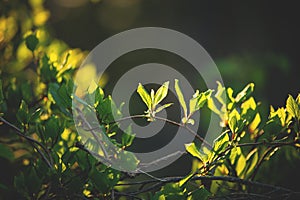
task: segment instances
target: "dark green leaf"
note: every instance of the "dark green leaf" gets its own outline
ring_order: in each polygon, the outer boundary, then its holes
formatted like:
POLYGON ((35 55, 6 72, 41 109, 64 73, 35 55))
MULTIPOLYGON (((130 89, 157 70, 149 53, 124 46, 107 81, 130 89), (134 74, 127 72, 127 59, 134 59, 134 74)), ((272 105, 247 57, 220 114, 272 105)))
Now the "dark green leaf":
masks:
POLYGON ((14 156, 13 153, 10 148, 3 144, 0 144, 0 157, 4 158, 10 161, 13 161, 14 160, 14 156))
POLYGON ((240 93, 239 92, 235 99, 235 102, 239 103, 247 99, 252 92, 253 92, 254 88, 254 83, 252 83, 248 84, 240 93))
POLYGON ((36 35, 32 34, 30 35, 28 35, 25 39, 25 43, 28 49, 32 51, 33 52, 36 48, 39 42, 38 37, 37 39, 36 35))
POLYGON ((208 191, 203 187, 199 188, 201 189, 196 190, 191 193, 191 200, 205 200, 209 199, 210 194, 211 195, 209 191, 208 191))
POLYGON ((25 101, 23 100, 22 100, 18 111, 17 112, 16 116, 19 122, 23 124, 27 124, 29 119, 29 112, 28 107, 25 101))

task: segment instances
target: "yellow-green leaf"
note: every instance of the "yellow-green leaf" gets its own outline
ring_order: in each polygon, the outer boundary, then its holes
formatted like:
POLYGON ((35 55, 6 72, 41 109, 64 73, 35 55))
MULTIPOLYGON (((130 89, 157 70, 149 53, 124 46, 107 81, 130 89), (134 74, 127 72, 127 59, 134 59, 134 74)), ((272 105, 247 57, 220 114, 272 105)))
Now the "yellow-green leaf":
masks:
POLYGON ((214 152, 218 152, 217 153, 222 151, 223 150, 227 147, 229 141, 229 137, 227 132, 223 132, 225 133, 222 133, 219 137, 214 140, 214 143, 213 148, 214 152))
POLYGON ((300 112, 299 107, 297 103, 291 95, 289 95, 289 96, 286 103, 286 108, 288 113, 294 118, 295 118, 299 119, 300 117, 300 112))
POLYGON ((188 152, 193 156, 201 160, 202 162, 203 160, 203 159, 200 152, 199 151, 195 144, 196 143, 188 143, 190 144, 185 144, 186 151, 188 152))
POLYGON ((199 93, 198 89, 194 95, 193 96, 191 100, 190 98, 189 107, 189 116, 190 116, 195 112, 204 106, 207 101, 209 98, 212 92, 212 90, 208 90, 205 92, 203 92, 199 94, 199 93))
POLYGON ((168 93, 169 81, 166 82, 159 88, 155 94, 154 99, 154 107, 160 103, 167 95, 168 93))
POLYGON ((240 93, 239 92, 235 99, 235 102, 239 103, 240 102, 244 100, 253 92, 254 88, 254 83, 252 83, 248 84, 240 93))
POLYGON ((218 88, 217 86, 217 91, 215 95, 216 99, 223 105, 227 104, 226 103, 225 87, 223 87, 221 83, 218 81, 217 80, 218 88))
POLYGON ((178 99, 182 107, 184 112, 184 116, 187 117, 187 107, 185 102, 184 97, 181 90, 179 86, 179 82, 176 78, 175 81, 175 90, 178 97, 178 99))
POLYGON ((168 107, 169 107, 174 103, 166 103, 168 104, 164 104, 163 106, 158 107, 155 111, 155 113, 157 113, 168 107))
POLYGON ((138 93, 142 99, 144 103, 145 103, 149 110, 151 110, 151 107, 152 103, 151 98, 149 94, 145 89, 141 83, 139 83, 137 90, 138 93))

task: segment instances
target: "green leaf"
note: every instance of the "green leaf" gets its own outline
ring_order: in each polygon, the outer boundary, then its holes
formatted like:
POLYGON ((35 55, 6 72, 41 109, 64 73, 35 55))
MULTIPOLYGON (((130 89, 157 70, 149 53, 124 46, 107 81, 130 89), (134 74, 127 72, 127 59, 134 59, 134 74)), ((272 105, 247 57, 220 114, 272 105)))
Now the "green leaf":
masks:
POLYGON ((225 90, 226 91, 225 87, 223 87, 221 83, 218 81, 217 80, 218 88, 217 86, 217 91, 215 95, 216 99, 223 105, 226 105, 226 94, 225 90))
POLYGON ((30 194, 36 193, 40 190, 42 183, 42 178, 44 177, 39 177, 36 172, 35 168, 31 167, 33 168, 30 168, 28 172, 27 171, 25 178, 24 176, 25 180, 25 183, 27 187, 30 194))
POLYGON ((149 94, 145 89, 141 83, 139 83, 137 90, 138 93, 142 99, 144 103, 145 103, 149 110, 151 110, 152 102, 151 98, 149 94))
POLYGON ((53 116, 52 116, 46 121, 45 126, 45 133, 44 131, 45 137, 46 139, 51 138, 53 140, 64 131, 64 126, 60 124, 60 123, 59 119, 53 116))
POLYGON ((17 112, 16 116, 19 122, 23 124, 27 124, 29 120, 29 112, 28 107, 25 101, 23 100, 22 100, 18 111, 17 112))
POLYGON ((241 154, 238 159, 236 165, 236 171, 238 176, 242 175, 241 174, 244 170, 246 166, 246 159, 243 154, 241 154))
POLYGON ((200 152, 196 146, 195 143, 188 143, 190 144, 185 144, 186 151, 192 155, 193 156, 197 158, 203 162, 203 159, 200 152))
POLYGON ((187 107, 185 102, 184 97, 181 90, 179 86, 179 82, 176 78, 175 81, 175 90, 178 97, 178 99, 182 107, 184 112, 184 116, 187 117, 187 107))
POLYGON ((185 117, 183 117, 182 120, 181 120, 183 124, 189 124, 194 125, 195 122, 194 119, 189 118, 185 117))
POLYGON ((39 42, 38 37, 37 39, 36 35, 32 34, 30 35, 28 35, 25 39, 25 43, 28 49, 32 51, 33 52, 36 48, 39 42))
POLYGON ((167 95, 168 93, 169 81, 166 82, 159 88, 155 94, 154 98, 153 107, 154 107, 160 103, 167 95))
POLYGON ((13 153, 9 147, 3 144, 0 144, 0 157, 3 158, 8 159, 6 160, 12 161, 14 160, 14 156, 13 153))
POLYGON ((209 191, 208 191, 202 186, 201 185, 200 189, 196 190, 192 192, 190 198, 189 196, 188 200, 205 200, 209 199, 210 194, 211 195, 209 191))
POLYGON ((235 99, 235 102, 239 103, 247 99, 252 92, 253 92, 254 88, 254 83, 252 83, 248 84, 240 93, 239 92, 235 99))
POLYGON ((192 173, 194 172, 190 173, 185 177, 179 181, 179 187, 181 187, 193 177, 194 173, 192 173))
POLYGON ((189 116, 190 116, 195 112, 201 109, 205 104, 211 95, 212 91, 213 90, 208 90, 205 92, 203 92, 199 94, 199 93, 198 89, 194 95, 193 96, 191 100, 190 98, 189 107, 189 116))
POLYGON ((122 145, 123 147, 127 147, 131 145, 135 137, 135 134, 132 133, 132 128, 130 124, 125 131, 125 133, 123 133, 122 138, 122 145))
POLYGON ((238 132, 237 131, 237 124, 238 122, 236 116, 232 116, 229 120, 228 123, 230 130, 234 133, 238 132))
POLYGON ((300 93, 299 93, 296 99, 296 100, 299 106, 300 104, 300 93))
POLYGON ((163 106, 158 107, 155 111, 155 113, 157 113, 161 111, 166 108, 170 107, 170 106, 174 104, 172 103, 166 103, 168 104, 164 104, 163 106))
POLYGON ((219 110, 215 104, 214 100, 211 98, 209 100, 208 98, 207 105, 208 107, 211 111, 215 113, 219 116, 221 117, 219 118, 222 118, 222 114, 223 115, 220 110, 219 110))
POLYGON ((227 147, 229 140, 228 132, 226 131, 223 133, 222 133, 219 137, 214 140, 213 151, 217 153, 221 152, 223 150, 227 147))
POLYGON ((228 121, 229 127, 233 133, 237 133, 239 128, 239 121, 241 117, 240 116, 239 112, 235 109, 231 111, 228 117, 229 117, 228 121))
POLYGON ((57 77, 58 72, 51 62, 50 61, 49 57, 45 54, 40 61, 40 73, 41 81, 42 81, 46 83, 51 82, 56 80, 56 75, 57 77))
POLYGON ((256 148, 254 149, 247 155, 246 159, 246 163, 248 163, 248 167, 247 170, 246 175, 251 173, 255 167, 258 161, 258 157, 259 159, 257 150, 256 148))
POLYGON ((300 117, 300 112, 299 107, 297 103, 291 95, 289 95, 286 103, 286 108, 288 113, 294 118, 295 118, 299 119, 300 117))

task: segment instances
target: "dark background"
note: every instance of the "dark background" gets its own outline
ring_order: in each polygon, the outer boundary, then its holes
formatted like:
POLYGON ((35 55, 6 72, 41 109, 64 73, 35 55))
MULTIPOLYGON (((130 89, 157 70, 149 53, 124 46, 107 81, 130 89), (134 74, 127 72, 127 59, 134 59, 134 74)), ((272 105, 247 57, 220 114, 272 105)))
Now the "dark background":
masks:
POLYGON ((55 36, 65 41, 72 47, 78 47, 86 50, 90 50, 107 38, 124 30, 140 27, 145 27, 149 26, 170 28, 186 34, 200 43, 207 51, 215 61, 223 76, 225 84, 236 89, 240 89, 249 82, 255 82, 258 100, 267 101, 276 106, 284 105, 288 92, 295 96, 299 90, 299 67, 298 51, 300 30, 299 23, 299 11, 296 4, 281 1, 263 2, 258 0, 245 2, 237 1, 183 1, 171 0, 167 1, 117 0, 105 0, 95 3, 82 0, 56 0, 45 2, 51 12, 50 25, 55 36))

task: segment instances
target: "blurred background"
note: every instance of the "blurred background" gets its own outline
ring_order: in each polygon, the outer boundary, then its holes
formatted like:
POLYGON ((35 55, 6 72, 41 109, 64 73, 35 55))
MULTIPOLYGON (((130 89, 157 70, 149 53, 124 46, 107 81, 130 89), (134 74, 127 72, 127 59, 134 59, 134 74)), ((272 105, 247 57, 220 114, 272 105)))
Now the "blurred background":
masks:
POLYGON ((300 40, 299 14, 297 6, 289 3, 252 1, 247 2, 233 1, 188 1, 168 0, 162 1, 154 0, 150 1, 136 0, 55 0, 46 2, 46 6, 52 12, 49 23, 54 35, 66 42, 73 47, 78 47, 86 50, 90 50, 107 38, 124 30, 140 27, 164 27, 179 31, 191 37, 204 47, 214 60, 219 68, 226 84, 235 89, 240 89, 250 82, 255 82, 256 86, 255 94, 259 100, 277 106, 283 105, 289 92, 295 96, 299 90, 300 80, 298 79, 299 71, 298 47, 300 40))

